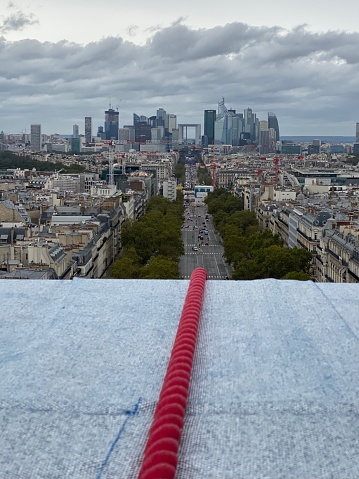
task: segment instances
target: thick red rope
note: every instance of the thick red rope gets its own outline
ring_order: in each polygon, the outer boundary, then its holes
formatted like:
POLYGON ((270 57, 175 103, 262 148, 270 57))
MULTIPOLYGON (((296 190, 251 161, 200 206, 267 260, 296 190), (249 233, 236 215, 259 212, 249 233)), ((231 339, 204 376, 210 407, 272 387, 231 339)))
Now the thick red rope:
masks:
POLYGON ((142 465, 138 479, 174 479, 178 460, 178 451, 182 433, 189 390, 192 366, 196 344, 207 272, 201 268, 197 268, 192 274, 171 355, 164 380, 145 448, 142 465))

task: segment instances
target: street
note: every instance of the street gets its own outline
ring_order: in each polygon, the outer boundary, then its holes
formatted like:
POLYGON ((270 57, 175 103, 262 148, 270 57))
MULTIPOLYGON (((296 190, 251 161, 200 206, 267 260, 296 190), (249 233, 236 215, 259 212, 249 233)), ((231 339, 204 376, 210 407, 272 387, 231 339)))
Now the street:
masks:
POLYGON ((203 206, 197 207, 192 204, 186 207, 185 214, 185 218, 182 228, 182 237, 185 253, 180 259, 180 276, 185 279, 189 279, 192 273, 197 267, 201 267, 205 268, 209 279, 216 280, 223 280, 231 278, 230 268, 225 262, 223 255, 224 250, 221 244, 221 238, 215 231, 211 216, 210 214, 206 220, 207 207, 203 206), (192 248, 198 248, 197 251, 192 248))

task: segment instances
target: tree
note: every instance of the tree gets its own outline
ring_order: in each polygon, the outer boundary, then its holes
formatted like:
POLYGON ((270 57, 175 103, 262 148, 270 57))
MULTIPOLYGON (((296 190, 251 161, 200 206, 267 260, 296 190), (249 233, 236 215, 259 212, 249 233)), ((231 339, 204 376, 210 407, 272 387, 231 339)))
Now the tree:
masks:
POLYGON ((295 271, 300 272, 309 273, 310 263, 312 258, 311 254, 303 249, 293 249, 285 248, 275 245, 258 251, 255 257, 257 262, 260 267, 262 278, 268 278, 270 277, 280 279, 284 277, 288 273, 295 271))
POLYGON ((306 281, 310 280, 310 275, 307 273, 306 273, 299 271, 294 271, 289 273, 288 273, 281 279, 289 280, 293 280, 306 281))
POLYGON ((60 162, 53 163, 45 161, 40 161, 34 160, 29 156, 21 157, 7 150, 0 152, 0 169, 15 168, 27 169, 31 170, 34 168, 38 171, 53 171, 62 169, 67 173, 77 173, 85 171, 85 168, 81 165, 75 163, 71 165, 67 166, 60 162))
POLYGON ((144 279, 179 279, 178 263, 164 256, 156 256, 151 259, 147 265, 141 268, 140 277, 144 279))
POLYGON ((139 257, 136 252, 134 247, 124 250, 119 259, 111 266, 110 271, 110 277, 117 279, 135 279, 139 278, 140 270, 140 264, 139 257))
POLYGON ((122 278, 133 277, 160 277, 167 278, 167 274, 172 278, 178 278, 178 261, 184 250, 181 235, 181 227, 184 208, 183 203, 183 195, 178 195, 178 199, 173 202, 159 196, 151 197, 145 215, 136 221, 126 221, 122 229, 122 241, 124 249, 119 259, 113 267, 112 277, 122 278), (165 258, 167 261, 159 261, 159 258, 165 258), (166 264, 169 269, 165 272, 166 264))

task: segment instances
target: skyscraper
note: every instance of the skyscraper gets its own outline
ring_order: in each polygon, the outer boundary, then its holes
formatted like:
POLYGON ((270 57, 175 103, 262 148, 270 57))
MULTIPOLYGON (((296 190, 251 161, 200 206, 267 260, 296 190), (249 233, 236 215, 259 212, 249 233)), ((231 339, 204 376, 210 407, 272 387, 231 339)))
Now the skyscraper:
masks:
POLYGON ((31 148, 32 150, 37 152, 41 151, 41 124, 31 124, 30 133, 30 138, 31 148))
POLYGON ((278 141, 280 140, 279 127, 278 121, 276 116, 275 113, 272 112, 268 112, 268 128, 272 128, 275 130, 276 134, 276 141, 278 141))
POLYGON ((356 143, 359 143, 359 123, 356 123, 356 143))
POLYGON ((92 118, 90 117, 85 117, 85 140, 87 143, 91 143, 92 139, 92 118))
POLYGON ((106 140, 118 140, 119 118, 119 112, 111 108, 109 108, 105 113, 105 134, 106 140))
POLYGON ((248 108, 244 110, 244 132, 248 133, 252 142, 254 142, 257 140, 256 135, 256 114, 252 112, 252 109, 248 108))
POLYGON ((172 133, 172 130, 177 128, 177 116, 174 114, 168 114, 167 117, 168 129, 169 133, 172 133))
POLYGON ((159 108, 156 113, 157 121, 157 127, 164 126, 162 127, 168 128, 167 121, 167 116, 166 112, 163 108, 159 108))
MULTIPOLYGON (((207 110, 208 114, 207 113, 208 125, 215 116, 214 129, 214 139, 215 143, 220 143, 234 146, 238 146, 240 142, 240 138, 243 130, 243 114, 237 112, 233 109, 227 109, 224 102, 224 97, 218 104, 218 113, 216 116, 214 110, 207 110)), ((206 110, 205 112, 205 128, 206 126, 206 110)), ((208 140, 208 146, 211 144, 208 140)), ((206 134, 204 138, 208 138, 206 134)))
POLYGON ((73 124, 73 133, 72 137, 75 138, 79 138, 79 126, 75 124, 74 126, 73 124))
POLYGON ((141 143, 145 143, 146 141, 151 140, 151 126, 146 122, 140 121, 135 124, 135 142, 141 143))
POLYGON ((215 132, 216 110, 204 110, 204 136, 207 137, 208 143, 208 145, 212 145, 214 141, 215 132))

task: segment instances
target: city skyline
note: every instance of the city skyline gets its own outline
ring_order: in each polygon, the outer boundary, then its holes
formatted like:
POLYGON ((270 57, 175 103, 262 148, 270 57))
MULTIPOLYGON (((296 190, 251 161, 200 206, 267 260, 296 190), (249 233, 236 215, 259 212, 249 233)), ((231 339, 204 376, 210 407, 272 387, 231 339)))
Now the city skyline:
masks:
POLYGON ((41 124, 44 133, 69 134, 73 124, 79 124, 82 132, 84 116, 91 117, 93 131, 103 124, 103 112, 110 103, 120 112, 120 126, 131 123, 134 111, 149 116, 160 106, 176 115, 180 123, 203 123, 203 110, 215 109, 219 98, 225 97, 228 107, 241 111, 251 107, 263 121, 270 111, 275 111, 281 126, 281 135, 355 135, 354 125, 359 119, 359 103, 357 99, 357 86, 359 82, 359 35, 355 20, 359 7, 354 0, 349 0, 345 6, 350 15, 334 16, 325 1, 319 0, 315 4, 293 0, 289 6, 279 0, 270 4, 260 1, 243 9, 239 2, 225 1, 220 10, 210 8, 215 5, 209 1, 205 10, 184 0, 180 5, 167 4, 159 0, 151 3, 138 2, 124 11, 115 1, 109 1, 105 10, 93 2, 71 4, 71 12, 66 8, 70 3, 65 0, 59 9, 53 0, 40 7, 34 4, 30 8, 26 1, 8 2, 0 18, 0 63, 6 67, 0 77, 0 129, 7 133, 19 133, 30 129, 31 124, 41 124), (52 28, 54 15, 61 28, 52 28), (134 15, 133 8, 141 9, 141 15, 134 15))

